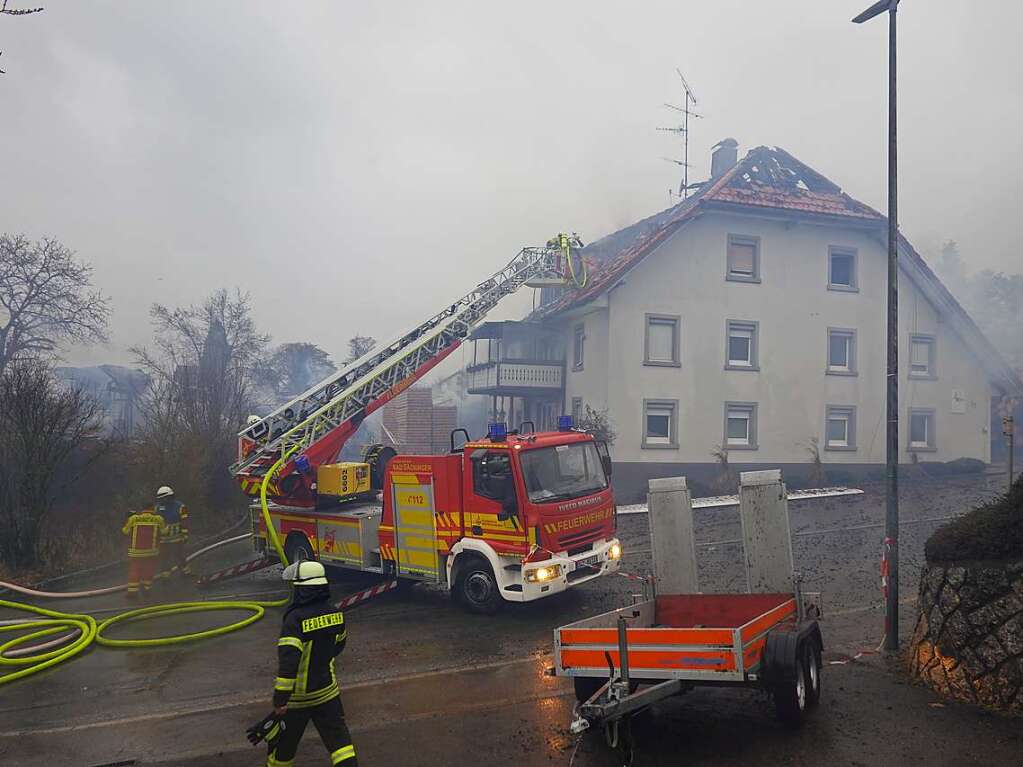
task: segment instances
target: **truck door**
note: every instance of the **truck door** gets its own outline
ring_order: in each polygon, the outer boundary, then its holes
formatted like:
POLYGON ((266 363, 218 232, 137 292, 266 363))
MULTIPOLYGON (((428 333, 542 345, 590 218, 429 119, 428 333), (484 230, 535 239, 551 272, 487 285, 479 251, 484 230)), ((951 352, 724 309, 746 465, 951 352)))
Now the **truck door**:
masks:
POLYGON ((526 542, 527 537, 519 516, 519 501, 517 487, 508 449, 480 449, 472 450, 469 458, 472 470, 466 473, 464 523, 466 536, 491 540, 498 544, 512 545, 526 542))
POLYGON ((394 506, 395 541, 397 552, 397 574, 437 581, 441 576, 435 521, 435 498, 432 474, 394 472, 392 476, 392 495, 394 506))

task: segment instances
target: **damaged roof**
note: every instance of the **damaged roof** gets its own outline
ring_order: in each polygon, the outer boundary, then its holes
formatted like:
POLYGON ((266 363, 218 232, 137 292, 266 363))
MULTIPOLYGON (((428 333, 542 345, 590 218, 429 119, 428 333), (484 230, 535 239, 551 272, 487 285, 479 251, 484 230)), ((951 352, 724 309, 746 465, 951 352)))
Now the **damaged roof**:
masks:
POLYGON ((848 196, 834 183, 780 148, 763 146, 752 150, 729 170, 704 184, 697 193, 675 206, 600 239, 581 250, 591 269, 591 278, 586 288, 567 292, 537 310, 537 317, 548 317, 596 298, 620 276, 637 264, 683 224, 708 209, 723 210, 734 206, 763 208, 805 215, 834 217, 880 223, 886 220, 880 213, 848 196))
MULTIPOLYGON (((709 211, 734 212, 773 211, 778 215, 868 228, 885 231, 888 219, 879 212, 844 193, 840 187, 781 148, 761 146, 752 150, 729 170, 705 183, 697 193, 677 205, 598 240, 581 250, 590 270, 590 279, 585 288, 567 290, 552 301, 537 308, 529 319, 547 319, 598 298, 687 222, 709 211)), ((958 330, 984 361, 996 382, 1008 393, 1023 395, 1023 383, 911 244, 900 233, 899 250, 903 266, 933 303, 954 318, 958 330)))

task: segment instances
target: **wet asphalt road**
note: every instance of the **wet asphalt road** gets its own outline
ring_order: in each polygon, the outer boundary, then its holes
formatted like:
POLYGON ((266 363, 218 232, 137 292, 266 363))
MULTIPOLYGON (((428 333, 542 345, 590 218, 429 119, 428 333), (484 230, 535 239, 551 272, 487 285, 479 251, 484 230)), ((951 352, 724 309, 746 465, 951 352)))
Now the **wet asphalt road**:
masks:
MULTIPOLYGON (((492 619, 465 615, 439 589, 408 588, 348 612, 351 640, 338 668, 349 718, 364 765, 569 764, 577 740, 567 732, 573 698, 569 684, 546 676, 553 627, 625 604, 637 585, 624 578, 605 578, 533 605, 511 605, 492 619)), ((266 713, 274 666, 277 612, 272 610, 262 621, 237 633, 189 645, 131 651, 95 648, 64 666, 0 688, 0 758, 12 764, 104 765, 120 761, 137 764, 259 764, 259 755, 244 741, 244 728, 266 713)), ((949 764, 1013 764, 1023 752, 1023 723, 960 706, 933 707, 936 698, 891 672, 878 655, 856 664, 826 667, 824 704, 804 730, 788 733, 775 722, 769 701, 756 692, 702 689, 660 705, 634 722, 635 764, 949 764)), ((826 660, 840 660, 880 641, 882 629, 878 575, 881 528, 815 535, 800 533, 874 524, 883 520, 883 489, 870 486, 862 497, 790 504, 797 567, 805 571, 809 588, 824 592, 826 660)), ((982 479, 969 479, 929 487, 904 482, 901 504, 904 521, 953 515, 993 493, 982 479)), ((698 546, 701 583, 705 591, 738 590, 742 580, 737 545, 698 546)), ((927 522, 902 527, 903 636, 908 636, 915 613, 912 604, 924 541, 939 523, 927 522)), ((650 570, 646 515, 632 515, 620 518, 626 570, 642 575, 650 570)), ((740 536, 736 510, 697 510, 697 541, 711 544, 740 536)), ((219 625, 227 616, 216 614, 168 619, 118 629, 116 636, 147 636, 219 625)), ((225 583, 210 596, 282 593, 273 572, 225 583)), ((575 751, 575 766, 621 764, 628 755, 611 752, 597 736, 587 736, 575 751)), ((45 605, 57 610, 117 610, 124 602, 119 596, 89 600, 57 600, 45 605)), ((309 729, 298 764, 323 763, 324 758, 314 731, 309 729)), ((215 554, 210 568, 246 557, 244 544, 215 554)), ((336 596, 356 590, 370 581, 348 577, 335 584, 336 596)), ((168 599, 195 598, 186 589, 168 599)))

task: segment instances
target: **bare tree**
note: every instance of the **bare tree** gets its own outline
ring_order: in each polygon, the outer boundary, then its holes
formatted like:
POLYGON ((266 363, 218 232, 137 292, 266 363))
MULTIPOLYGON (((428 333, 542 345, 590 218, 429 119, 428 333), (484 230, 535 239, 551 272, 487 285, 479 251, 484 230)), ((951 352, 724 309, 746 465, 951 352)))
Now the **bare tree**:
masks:
MULTIPOLYGON (((41 12, 45 9, 41 7, 26 9, 9 8, 8 5, 9 0, 2 0, 2 5, 0 5, 0 14, 15 16, 24 16, 41 12)), ((0 74, 5 74, 4 70, 0 69, 0 74)))
POLYGON ((74 481, 74 473, 70 468, 72 455, 85 444, 98 438, 102 427, 101 410, 98 404, 81 390, 58 384, 45 364, 35 360, 18 360, 8 365, 0 375, 0 527, 4 532, 0 539, 0 555, 5 563, 14 568, 30 566, 37 562, 41 533, 59 495, 74 481))
POLYGON ((347 364, 357 360, 374 349, 377 343, 373 337, 356 335, 349 339, 349 353, 347 357, 344 361, 347 364))
POLYGON ((275 349, 269 360, 262 380, 272 388, 278 396, 285 395, 291 396, 299 394, 337 370, 328 353, 314 344, 305 342, 285 343, 275 349))
POLYGON ((2 234, 0 238, 0 374, 14 360, 55 352, 61 342, 93 342, 106 340, 106 326, 110 310, 107 298, 91 290, 92 266, 76 259, 72 251, 55 239, 47 238, 33 243, 22 235, 2 234))
POLYGON ((264 362, 269 336, 259 333, 251 316, 249 295, 220 289, 199 305, 173 309, 157 304, 150 309, 155 335, 153 348, 135 347, 131 350, 141 368, 150 375, 151 383, 141 402, 144 425, 138 439, 139 460, 143 464, 141 473, 155 490, 159 483, 188 488, 190 505, 226 511, 237 498, 237 490, 226 469, 236 457, 236 435, 254 408, 256 381, 266 367, 264 362))
POLYGON ((166 395, 175 412, 197 431, 217 433, 226 428, 234 433, 242 424, 252 405, 254 380, 263 363, 269 336, 258 331, 252 318, 249 296, 238 291, 232 294, 222 289, 209 296, 201 305, 173 308, 154 303, 150 312, 155 331, 154 348, 132 347, 137 363, 148 373, 166 395))

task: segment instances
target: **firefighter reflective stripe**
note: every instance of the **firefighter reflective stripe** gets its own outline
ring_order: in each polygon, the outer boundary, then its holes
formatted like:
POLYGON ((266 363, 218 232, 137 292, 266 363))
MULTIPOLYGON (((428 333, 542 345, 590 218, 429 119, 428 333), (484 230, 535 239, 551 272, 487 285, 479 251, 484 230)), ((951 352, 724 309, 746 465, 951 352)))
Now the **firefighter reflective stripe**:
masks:
POLYGON ((285 646, 297 649, 300 653, 303 649, 303 644, 301 640, 295 637, 281 637, 278 641, 278 647, 283 647, 285 646))
POLYGON ((335 680, 329 685, 323 689, 302 695, 296 694, 291 697, 288 702, 288 707, 296 709, 309 708, 320 705, 329 701, 335 697, 339 696, 339 687, 335 680))
POLYGON ((267 762, 266 763, 267 767, 294 767, 294 759, 286 760, 280 760, 276 759, 273 753, 270 753, 267 758, 267 762))
POLYGON ((347 760, 355 757, 355 752, 354 745, 348 745, 331 753, 331 759, 332 765, 337 765, 347 760))
POLYGON ((307 692, 309 667, 312 655, 312 650, 313 642, 310 640, 303 642, 302 655, 299 666, 295 689, 295 692, 301 695, 307 692))
POLYGON ((276 677, 274 689, 278 691, 286 691, 286 692, 294 690, 296 683, 296 679, 292 678, 288 678, 276 677))
POLYGON ((303 632, 310 632, 325 628, 344 624, 343 614, 340 611, 303 620, 301 626, 303 632))
POLYGON ((131 515, 121 531, 130 536, 128 556, 152 556, 158 552, 160 535, 167 530, 162 518, 148 511, 131 515))
POLYGON ((163 537, 169 542, 182 542, 188 540, 188 514, 187 507, 178 500, 172 498, 158 501, 155 510, 162 518, 167 526, 163 537))
POLYGON ((339 643, 346 640, 347 636, 347 630, 345 629, 335 636, 335 644, 339 643))
POLYGON ((282 729, 280 720, 279 722, 278 720, 266 734, 264 738, 265 742, 272 743, 280 734, 282 729))

